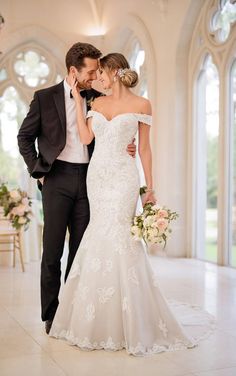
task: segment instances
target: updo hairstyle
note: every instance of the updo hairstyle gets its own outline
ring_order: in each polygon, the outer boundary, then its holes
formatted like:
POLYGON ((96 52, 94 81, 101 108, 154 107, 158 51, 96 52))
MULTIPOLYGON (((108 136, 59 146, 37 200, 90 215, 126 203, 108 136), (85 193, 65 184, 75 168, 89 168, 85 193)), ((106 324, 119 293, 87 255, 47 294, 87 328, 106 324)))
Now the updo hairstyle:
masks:
POLYGON ((121 82, 127 87, 133 87, 137 85, 138 81, 138 75, 135 71, 130 69, 129 63, 123 55, 119 53, 110 53, 100 59, 100 64, 101 68, 106 68, 106 67, 110 70, 116 70, 117 68, 117 75, 121 82))

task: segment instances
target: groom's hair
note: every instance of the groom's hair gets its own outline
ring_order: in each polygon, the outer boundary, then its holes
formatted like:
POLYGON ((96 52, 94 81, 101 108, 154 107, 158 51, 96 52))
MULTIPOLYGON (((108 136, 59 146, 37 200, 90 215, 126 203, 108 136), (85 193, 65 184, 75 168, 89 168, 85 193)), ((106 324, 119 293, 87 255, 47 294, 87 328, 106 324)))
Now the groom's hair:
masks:
POLYGON ((97 59, 101 57, 102 53, 97 48, 92 45, 91 44, 78 42, 73 45, 69 50, 66 55, 65 61, 66 63, 67 70, 69 73, 70 66, 74 66, 79 70, 86 65, 84 63, 84 58, 88 58, 97 59))

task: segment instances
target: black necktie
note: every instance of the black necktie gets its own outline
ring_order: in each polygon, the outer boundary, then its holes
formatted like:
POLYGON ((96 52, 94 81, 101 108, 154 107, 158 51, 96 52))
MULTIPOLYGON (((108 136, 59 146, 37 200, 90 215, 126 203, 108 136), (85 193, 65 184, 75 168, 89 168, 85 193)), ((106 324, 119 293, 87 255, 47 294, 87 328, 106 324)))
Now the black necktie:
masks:
MULTIPOLYGON (((86 90, 81 90, 80 93, 80 94, 84 99, 86 96, 86 90)), ((72 91, 71 89, 70 92, 70 98, 73 98, 72 91)))

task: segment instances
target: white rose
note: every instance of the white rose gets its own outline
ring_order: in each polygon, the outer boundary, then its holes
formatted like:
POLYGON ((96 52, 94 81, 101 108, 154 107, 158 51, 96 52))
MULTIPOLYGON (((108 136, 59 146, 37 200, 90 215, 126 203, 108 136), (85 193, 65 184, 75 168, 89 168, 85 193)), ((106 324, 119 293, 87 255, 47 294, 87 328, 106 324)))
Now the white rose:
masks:
POLYGON ((21 198, 21 196, 18 190, 14 190, 10 191, 10 196, 12 199, 12 200, 16 202, 20 200, 21 198))
POLYGON ((132 226, 131 228, 131 232, 135 239, 135 240, 139 240, 141 238, 142 234, 141 230, 140 228, 136 226, 132 226))
POLYGON ((22 217, 20 217, 18 221, 19 224, 25 224, 26 222, 26 218, 22 217))
POLYGON ((135 216, 134 221, 134 225, 137 225, 138 224, 138 220, 135 216))
POLYGON ((148 232, 148 238, 149 242, 154 243, 156 239, 157 235, 157 233, 156 229, 149 229, 148 232))
POLYGON ((144 227, 148 227, 152 225, 154 223, 155 219, 155 217, 153 216, 149 216, 145 218, 144 223, 143 222, 144 227))
POLYGON ((156 204, 152 206, 152 210, 159 210, 161 208, 160 205, 156 204))
POLYGON ((147 229, 144 229, 143 233, 143 237, 147 242, 148 239, 148 234, 149 236, 148 231, 147 229))

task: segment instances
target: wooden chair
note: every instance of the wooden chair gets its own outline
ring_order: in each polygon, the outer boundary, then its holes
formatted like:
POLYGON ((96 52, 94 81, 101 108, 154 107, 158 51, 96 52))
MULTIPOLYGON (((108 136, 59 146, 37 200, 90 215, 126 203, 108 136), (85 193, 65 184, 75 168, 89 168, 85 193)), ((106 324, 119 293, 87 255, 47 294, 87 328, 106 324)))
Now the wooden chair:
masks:
POLYGON ((9 220, 1 216, 0 219, 0 245, 6 246, 6 248, 2 247, 1 246, 0 252, 13 252, 13 267, 15 267, 16 252, 18 251, 19 253, 20 260, 23 273, 25 271, 23 259, 23 229, 17 230, 13 228, 9 220), (10 248, 9 245, 13 245, 10 248))

